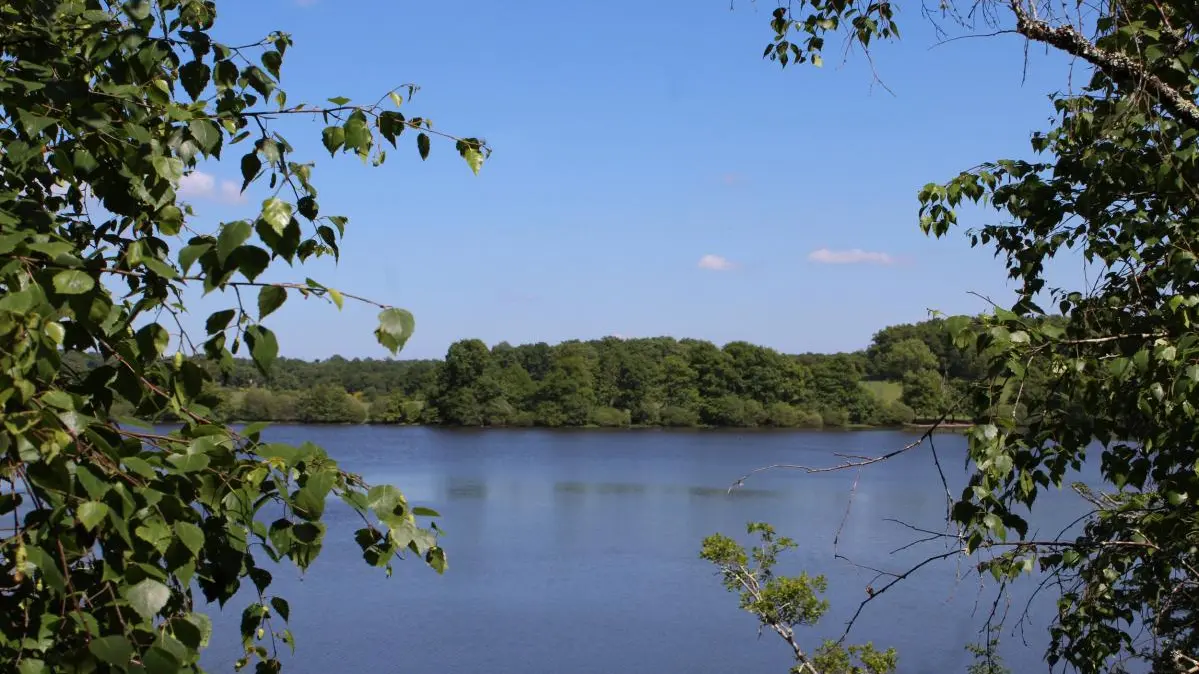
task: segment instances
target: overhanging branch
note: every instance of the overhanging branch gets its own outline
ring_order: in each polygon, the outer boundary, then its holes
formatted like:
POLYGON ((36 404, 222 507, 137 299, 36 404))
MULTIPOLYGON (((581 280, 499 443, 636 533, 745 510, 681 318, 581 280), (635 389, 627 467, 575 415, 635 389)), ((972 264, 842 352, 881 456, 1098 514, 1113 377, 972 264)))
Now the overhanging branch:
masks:
POLYGON ((1090 63, 1114 78, 1132 80, 1140 83, 1146 91, 1156 96, 1164 107, 1180 121, 1195 129, 1199 129, 1199 108, 1193 100, 1149 71, 1144 64, 1124 54, 1099 48, 1070 25, 1052 25, 1029 14, 1018 0, 1010 4, 1016 16, 1016 32, 1028 39, 1050 45, 1090 63))

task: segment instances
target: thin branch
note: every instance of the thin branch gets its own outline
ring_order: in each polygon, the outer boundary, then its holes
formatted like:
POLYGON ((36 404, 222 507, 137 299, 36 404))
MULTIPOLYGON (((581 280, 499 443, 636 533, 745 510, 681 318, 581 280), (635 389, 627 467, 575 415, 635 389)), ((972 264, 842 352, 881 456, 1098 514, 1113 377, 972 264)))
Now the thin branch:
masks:
POLYGON ((734 482, 729 488, 729 493, 742 486, 746 480, 758 473, 777 469, 800 470, 808 474, 834 472, 854 468, 859 468, 888 460, 913 449, 921 445, 930 437, 939 424, 934 424, 917 440, 889 453, 873 457, 853 457, 861 460, 848 459, 843 463, 832 466, 816 467, 794 464, 775 464, 754 469, 734 482))

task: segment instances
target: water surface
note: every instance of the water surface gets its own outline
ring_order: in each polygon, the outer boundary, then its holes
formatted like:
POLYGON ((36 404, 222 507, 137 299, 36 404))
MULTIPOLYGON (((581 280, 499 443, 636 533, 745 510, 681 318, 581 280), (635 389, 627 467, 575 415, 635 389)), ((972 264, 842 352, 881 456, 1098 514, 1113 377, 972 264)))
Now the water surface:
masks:
MULTIPOLYGON (((801 544, 784 566, 828 575, 833 609, 820 626, 801 634, 806 644, 840 635, 844 622, 860 603, 876 574, 834 557, 834 540, 852 496, 852 509, 837 542, 837 552, 861 566, 897 571, 946 548, 934 542, 892 555, 892 551, 920 536, 887 518, 942 531, 946 495, 926 446, 866 470, 813 474, 785 469, 758 473, 730 494, 729 485, 752 469, 777 463, 833 465, 843 460, 835 454, 877 455, 907 444, 919 436, 897 431, 854 432, 476 431, 361 426, 323 427, 279 426, 267 432, 272 441, 313 441, 372 484, 391 483, 403 489, 412 503, 440 510, 451 569, 442 577, 415 561, 397 562, 392 579, 363 563, 351 533, 361 522, 339 501, 331 501, 327 514, 330 531, 323 554, 303 578, 292 569, 275 571, 275 591, 289 599, 298 652, 285 660, 285 671, 301 674, 335 672, 539 674, 710 674, 786 672, 789 650, 772 634, 756 637, 756 625, 697 555, 701 538, 716 531, 743 537, 746 521, 768 521, 801 544)), ((963 646, 975 640, 996 595, 964 563, 951 561, 928 566, 867 605, 850 638, 899 649, 901 672, 940 674, 964 671, 970 659, 963 646)), ((1024 638, 1005 632, 1005 657, 1014 671, 1043 671, 1044 629, 1028 629, 1024 638)), ((234 613, 220 617, 205 666, 226 672, 240 653, 234 613)), ((956 493, 960 490, 964 439, 940 434, 935 444, 956 493)), ((1043 533, 1053 533, 1083 508, 1069 492, 1055 493, 1043 533)), ((1009 623, 1023 610, 1026 592, 1017 592, 1009 623)), ((249 598, 230 604, 239 612, 249 598)))

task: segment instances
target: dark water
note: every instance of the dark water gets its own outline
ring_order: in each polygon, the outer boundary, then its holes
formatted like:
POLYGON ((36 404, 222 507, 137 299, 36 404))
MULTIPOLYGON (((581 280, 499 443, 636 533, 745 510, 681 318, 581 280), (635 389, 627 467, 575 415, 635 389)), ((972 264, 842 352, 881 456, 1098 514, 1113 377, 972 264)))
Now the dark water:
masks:
MULTIPOLYGON (((785 566, 828 574, 833 609, 820 625, 801 636, 809 645, 840 634, 845 621, 864 597, 874 574, 834 558, 833 538, 843 518, 855 477, 853 471, 808 475, 793 471, 762 472, 730 495, 728 485, 751 469, 780 462, 828 465, 840 462, 835 453, 874 455, 902 446, 918 436, 899 432, 838 432, 464 431, 377 427, 277 427, 268 434, 281 441, 313 440, 371 483, 392 483, 404 490, 412 503, 440 510, 451 569, 442 577, 415 561, 397 562, 392 579, 363 563, 350 535, 359 523, 339 501, 330 502, 325 552, 303 579, 293 570, 276 570, 274 590, 290 600, 298 653, 285 659, 285 671, 298 673, 363 672, 530 674, 706 674, 786 672, 789 650, 771 633, 757 639, 755 619, 741 612, 697 553, 702 537, 718 531, 742 537, 747 520, 766 520, 802 544, 785 566)), ((975 640, 995 597, 993 582, 984 583, 960 560, 927 566, 868 605, 850 638, 899 649, 901 672, 938 674, 963 672, 970 659, 963 646, 975 640)), ((897 571, 946 548, 934 542, 894 555, 890 552, 920 536, 885 519, 896 518, 931 529, 943 529, 944 492, 927 449, 921 448, 861 473, 837 550, 860 565, 897 571)), ((1014 672, 1043 671, 1044 600, 1033 627, 1004 635, 1004 656, 1014 672)), ((205 666, 226 672, 241 652, 235 624, 244 600, 220 618, 205 666)), ((1053 533, 1082 509, 1071 492, 1054 493, 1042 533, 1053 533)), ((963 438, 944 434, 935 443, 957 492, 961 483, 963 438)), ((1027 592, 1018 588, 1012 600, 1010 625, 1024 608, 1027 592)))

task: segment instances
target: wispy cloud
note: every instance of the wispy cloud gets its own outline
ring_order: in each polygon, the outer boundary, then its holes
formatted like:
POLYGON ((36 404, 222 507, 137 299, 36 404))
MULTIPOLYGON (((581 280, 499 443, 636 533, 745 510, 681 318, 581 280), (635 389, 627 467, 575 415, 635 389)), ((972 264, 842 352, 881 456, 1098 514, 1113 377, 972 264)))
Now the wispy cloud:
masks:
POLYGON ((811 252, 808 256, 808 260, 824 264, 865 264, 888 265, 894 264, 899 260, 888 253, 868 251, 857 248, 844 250, 833 250, 826 248, 821 248, 811 252))
POLYGON ((736 265, 725 257, 713 254, 708 254, 701 257, 697 264, 698 268, 713 271, 728 271, 734 269, 736 265))
POLYGON ((215 177, 201 171, 194 171, 180 178, 178 194, 185 198, 209 200, 227 204, 244 203, 246 199, 238 184, 232 181, 226 180, 217 181, 215 177))

